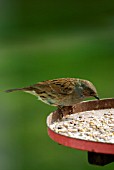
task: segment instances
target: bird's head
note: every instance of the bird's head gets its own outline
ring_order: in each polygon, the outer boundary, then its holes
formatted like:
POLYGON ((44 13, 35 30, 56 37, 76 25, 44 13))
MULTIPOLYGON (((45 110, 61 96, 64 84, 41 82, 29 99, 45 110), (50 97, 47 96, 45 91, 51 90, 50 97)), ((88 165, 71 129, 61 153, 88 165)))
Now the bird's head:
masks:
POLYGON ((94 85, 89 81, 85 80, 79 80, 81 90, 83 97, 86 97, 84 98, 89 97, 94 97, 99 100, 98 94, 96 89, 94 85))

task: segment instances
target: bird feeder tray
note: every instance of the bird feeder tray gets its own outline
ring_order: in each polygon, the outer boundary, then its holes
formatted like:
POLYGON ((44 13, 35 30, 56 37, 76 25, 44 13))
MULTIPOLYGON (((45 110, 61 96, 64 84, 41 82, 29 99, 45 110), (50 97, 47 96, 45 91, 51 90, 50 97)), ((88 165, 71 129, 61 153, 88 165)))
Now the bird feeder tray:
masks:
MULTIPOLYGON (((88 151, 88 161, 90 164, 101 165, 105 165, 114 161, 114 143, 94 141, 89 140, 85 139, 75 138, 68 136, 63 135, 56 132, 50 128, 53 123, 63 121, 63 119, 59 120, 60 116, 59 111, 57 110, 49 115, 47 118, 48 134, 51 139, 58 143, 62 145, 76 149, 87 151, 88 151)), ((71 114, 77 113, 77 114, 88 111, 94 111, 96 114, 96 111, 99 111, 99 114, 101 110, 112 109, 114 108, 114 99, 110 98, 108 99, 96 100, 81 102, 75 105, 71 108, 72 107, 66 107, 63 111, 63 113, 64 117, 68 115, 72 108, 72 112, 71 114)), ((113 125, 113 131, 114 129, 114 123, 113 125)), ((107 132, 107 129, 106 130, 107 132)))

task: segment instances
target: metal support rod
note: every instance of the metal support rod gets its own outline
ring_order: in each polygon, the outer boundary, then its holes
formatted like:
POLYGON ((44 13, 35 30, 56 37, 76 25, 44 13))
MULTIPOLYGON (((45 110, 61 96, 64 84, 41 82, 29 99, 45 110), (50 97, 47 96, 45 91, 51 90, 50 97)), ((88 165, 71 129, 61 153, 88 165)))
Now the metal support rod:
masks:
POLYGON ((88 152, 88 162, 91 164, 103 166, 108 164, 112 162, 114 162, 114 155, 110 154, 97 153, 93 152, 88 152))

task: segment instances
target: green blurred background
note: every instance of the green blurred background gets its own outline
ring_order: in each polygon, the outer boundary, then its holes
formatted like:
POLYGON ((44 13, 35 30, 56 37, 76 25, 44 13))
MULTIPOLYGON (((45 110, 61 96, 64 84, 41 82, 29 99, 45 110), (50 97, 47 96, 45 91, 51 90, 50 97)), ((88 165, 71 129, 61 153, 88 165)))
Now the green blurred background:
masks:
MULTIPOLYGON (((70 1, 60 0, 56 1, 48 0, 31 1, 23 0, 16 1, 10 0, 2 0, 0 3, 0 90, 5 90, 11 88, 22 87, 30 85, 43 80, 65 77, 76 77, 91 80, 97 88, 100 97, 102 98, 114 96, 114 15, 114 2, 109 0, 84 1, 84 0, 76 1, 72 0, 70 1)), ((39 101, 33 96, 28 94, 19 92, 7 94, 1 91, 0 96, 0 170, 53 170, 72 170, 77 169, 81 170, 88 169, 99 170, 103 167, 89 165, 87 161, 87 153, 62 146, 54 142, 48 137, 46 123, 46 118, 50 112, 54 111, 56 108, 46 105, 39 101)), ((104 169, 114 170, 114 162, 104 167, 104 169)))

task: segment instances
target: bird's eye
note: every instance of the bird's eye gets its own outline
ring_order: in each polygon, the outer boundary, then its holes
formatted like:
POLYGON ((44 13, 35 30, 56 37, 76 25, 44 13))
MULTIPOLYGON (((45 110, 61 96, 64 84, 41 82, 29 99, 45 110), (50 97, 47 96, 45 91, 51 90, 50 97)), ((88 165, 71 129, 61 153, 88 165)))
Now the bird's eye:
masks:
POLYGON ((95 94, 92 92, 90 92, 90 96, 93 96, 95 94))

